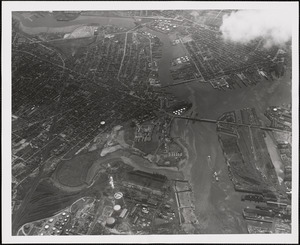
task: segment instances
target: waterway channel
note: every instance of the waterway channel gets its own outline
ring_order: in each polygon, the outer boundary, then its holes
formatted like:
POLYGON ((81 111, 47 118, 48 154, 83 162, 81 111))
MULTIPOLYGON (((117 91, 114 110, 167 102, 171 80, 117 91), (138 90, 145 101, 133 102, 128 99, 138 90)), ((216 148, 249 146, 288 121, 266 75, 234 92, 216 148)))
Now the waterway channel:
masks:
MULTIPOLYGON (((243 233, 247 232, 245 223, 241 215, 243 206, 240 200, 240 194, 235 192, 232 184, 228 176, 227 169, 221 148, 217 139, 216 126, 212 124, 202 123, 188 123, 185 121, 177 119, 174 124, 173 135, 184 139, 189 146, 190 158, 185 173, 185 177, 190 178, 194 191, 196 212, 201 228, 201 233, 243 233), (218 172, 220 181, 217 184, 211 176, 214 171, 218 172), (211 166, 208 166, 207 156, 211 156, 211 166)), ((277 105, 286 104, 291 102, 291 85, 290 72, 287 72, 284 77, 274 81, 265 80, 254 86, 225 91, 221 90, 213 89, 210 84, 198 83, 197 82, 171 87, 167 90, 181 99, 189 99, 193 104, 192 110, 201 118, 216 119, 223 113, 227 111, 236 110, 248 107, 255 107, 260 117, 265 124, 268 121, 263 114, 266 108, 271 105, 277 105)), ((161 61, 159 63, 159 78, 163 86, 174 83, 169 70, 171 65, 171 61, 178 46, 172 46, 167 35, 149 30, 148 31, 158 36, 163 43, 163 49, 161 61)))
POLYGON ((71 32, 79 26, 87 24, 94 24, 92 23, 103 25, 114 25, 128 29, 135 27, 134 19, 132 18, 105 17, 92 15, 93 16, 84 15, 86 16, 80 16, 74 20, 68 21, 59 21, 54 18, 52 14, 45 12, 40 15, 30 16, 30 14, 25 18, 23 14, 18 13, 14 13, 13 17, 21 21, 20 25, 21 29, 25 32, 29 34, 37 34, 43 32, 71 32))

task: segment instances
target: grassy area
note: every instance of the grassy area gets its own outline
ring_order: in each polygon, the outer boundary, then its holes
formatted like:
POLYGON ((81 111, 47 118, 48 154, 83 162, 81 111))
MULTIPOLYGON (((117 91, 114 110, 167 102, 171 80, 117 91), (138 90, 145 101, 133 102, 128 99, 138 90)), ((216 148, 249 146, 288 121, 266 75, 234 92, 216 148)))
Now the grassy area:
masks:
POLYGON ((135 142, 134 146, 140 150, 147 154, 154 153, 158 146, 158 144, 159 142, 155 140, 147 142, 135 142))
POLYGON ((59 182, 64 185, 69 186, 78 186, 84 184, 86 181, 87 175, 89 170, 92 165, 97 159, 99 155, 97 151, 92 151, 94 152, 90 152, 80 155, 76 156, 70 160, 61 162, 57 169, 56 170, 56 177, 59 182))
POLYGON ((147 154, 154 153, 156 150, 158 146, 159 141, 158 139, 158 135, 154 132, 152 135, 152 140, 147 142, 141 142, 143 141, 138 142, 134 142, 135 127, 131 127, 129 124, 124 131, 124 139, 127 144, 132 145, 136 148, 147 154))
POLYGON ((127 126, 124 131, 124 139, 127 144, 132 145, 134 141, 134 136, 135 128, 130 126, 127 126))
POLYGON ((136 142, 134 143, 134 147, 137 148, 147 154, 153 154, 157 149, 159 145, 159 140, 158 135, 159 137, 158 128, 156 127, 154 127, 153 130, 151 141, 144 142, 142 141, 136 142))
POLYGON ((74 54, 79 55, 83 48, 87 47, 88 46, 94 42, 96 38, 94 37, 83 37, 85 38, 68 39, 56 41, 51 43, 51 45, 58 49, 62 52, 67 56, 74 54))
POLYGON ((176 58, 188 55, 189 57, 189 54, 183 45, 181 43, 179 44, 175 45, 177 46, 172 46, 172 57, 173 59, 176 58))

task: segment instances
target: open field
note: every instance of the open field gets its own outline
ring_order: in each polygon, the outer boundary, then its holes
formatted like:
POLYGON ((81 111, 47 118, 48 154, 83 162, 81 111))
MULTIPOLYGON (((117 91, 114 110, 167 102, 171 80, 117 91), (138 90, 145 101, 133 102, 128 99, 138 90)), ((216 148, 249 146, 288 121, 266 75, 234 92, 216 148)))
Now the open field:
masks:
POLYGON ((143 141, 137 142, 133 145, 135 146, 133 147, 137 148, 143 152, 147 154, 153 153, 157 149, 158 145, 159 142, 155 140, 152 140, 148 142, 141 142, 143 141))
MULTIPOLYGON (((71 39, 73 38, 71 36, 70 39, 65 39, 51 42, 50 45, 56 48, 60 51, 65 55, 70 55, 74 56, 76 53, 77 55, 81 52, 80 51, 86 49, 84 48, 92 44, 96 39, 96 37, 92 36, 83 36, 83 37, 71 39)), ((77 27, 76 31, 78 29, 77 27)))
POLYGON ((187 182, 178 182, 180 181, 176 182, 176 190, 178 191, 182 191, 189 190, 190 188, 190 184, 187 182))
POLYGON ((190 192, 181 192, 179 193, 178 194, 179 202, 181 207, 187 207, 191 206, 191 202, 192 198, 191 197, 192 193, 190 192))
POLYGON ((96 161, 99 154, 96 150, 92 152, 88 152, 88 153, 76 156, 70 160, 61 162, 57 169, 56 170, 56 177, 58 181, 62 184, 69 186, 78 186, 84 184, 86 181, 87 175, 89 170, 95 161, 96 161))

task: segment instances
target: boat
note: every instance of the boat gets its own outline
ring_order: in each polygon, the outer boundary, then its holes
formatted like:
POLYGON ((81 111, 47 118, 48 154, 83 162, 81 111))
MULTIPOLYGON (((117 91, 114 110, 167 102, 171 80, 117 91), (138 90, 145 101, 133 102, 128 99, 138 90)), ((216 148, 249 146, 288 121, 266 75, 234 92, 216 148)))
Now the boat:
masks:
POLYGON ((218 183, 219 179, 217 172, 214 172, 213 176, 218 183))

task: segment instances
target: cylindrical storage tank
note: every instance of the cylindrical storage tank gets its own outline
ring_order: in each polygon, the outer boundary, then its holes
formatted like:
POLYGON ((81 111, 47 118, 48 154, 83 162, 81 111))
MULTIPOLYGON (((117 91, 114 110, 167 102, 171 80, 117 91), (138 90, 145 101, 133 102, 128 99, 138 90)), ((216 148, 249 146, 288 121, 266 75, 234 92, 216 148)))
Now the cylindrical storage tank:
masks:
POLYGON ((106 222, 106 226, 110 228, 113 228, 115 226, 115 222, 116 222, 115 218, 111 217, 110 217, 108 218, 107 218, 106 222))
POLYGON ((115 213, 119 214, 121 211, 121 205, 117 204, 116 206, 115 204, 113 208, 115 213))
POLYGON ((115 203, 116 205, 120 205, 121 206, 125 205, 124 199, 123 197, 123 193, 121 192, 116 192, 114 195, 115 203))
POLYGON ((123 197, 123 193, 121 192, 117 192, 114 194, 114 198, 117 200, 121 199, 123 197))

